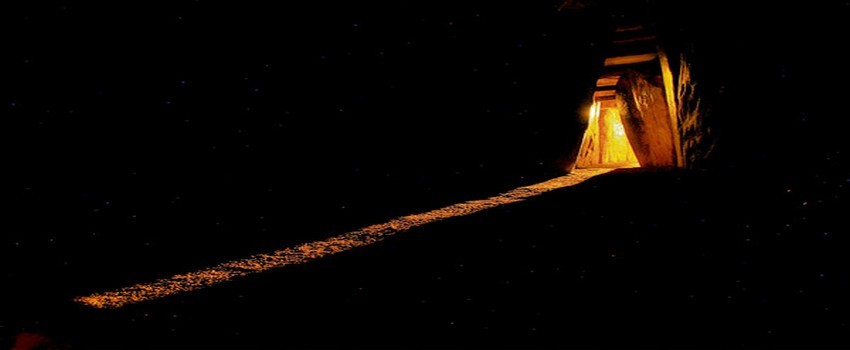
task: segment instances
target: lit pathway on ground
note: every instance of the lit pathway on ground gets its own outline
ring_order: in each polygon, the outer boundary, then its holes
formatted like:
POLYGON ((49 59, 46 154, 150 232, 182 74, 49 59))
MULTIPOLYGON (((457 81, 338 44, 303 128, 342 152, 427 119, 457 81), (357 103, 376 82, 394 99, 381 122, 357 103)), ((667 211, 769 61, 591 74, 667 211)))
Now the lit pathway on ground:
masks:
POLYGON ((550 191, 579 184, 592 177, 609 172, 614 169, 577 169, 570 174, 532 185, 517 188, 499 195, 484 199, 467 201, 423 213, 400 217, 385 223, 373 225, 326 239, 315 241, 268 253, 254 255, 242 259, 226 262, 200 270, 105 292, 75 298, 76 302, 96 308, 117 308, 130 304, 157 299, 176 294, 189 292, 205 288, 240 277, 290 265, 299 264, 355 248, 373 244, 393 235, 427 224, 451 218, 464 216, 499 206, 523 201, 550 191))

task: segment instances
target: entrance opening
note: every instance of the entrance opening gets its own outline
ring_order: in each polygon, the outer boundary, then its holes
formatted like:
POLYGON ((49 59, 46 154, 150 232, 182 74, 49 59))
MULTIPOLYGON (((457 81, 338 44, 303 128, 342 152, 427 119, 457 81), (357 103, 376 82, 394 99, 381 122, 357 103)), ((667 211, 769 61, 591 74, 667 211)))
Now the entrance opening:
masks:
POLYGON ((583 138, 576 165, 580 168, 607 167, 639 167, 640 165, 628 137, 620 114, 613 101, 596 101, 590 107, 588 119, 588 126, 583 138))

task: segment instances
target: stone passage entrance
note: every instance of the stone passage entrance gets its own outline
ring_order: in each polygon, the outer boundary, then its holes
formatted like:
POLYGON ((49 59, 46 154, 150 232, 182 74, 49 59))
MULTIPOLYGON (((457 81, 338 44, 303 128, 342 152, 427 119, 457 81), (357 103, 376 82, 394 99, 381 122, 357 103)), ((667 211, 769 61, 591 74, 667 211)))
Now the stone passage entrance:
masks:
POLYGON ((675 89, 668 59, 658 45, 656 37, 638 21, 630 23, 627 17, 619 17, 621 22, 614 31, 608 55, 604 62, 604 71, 596 82, 592 102, 587 119, 587 125, 575 164, 578 168, 639 166, 646 167, 675 167, 683 165, 675 101, 675 89))

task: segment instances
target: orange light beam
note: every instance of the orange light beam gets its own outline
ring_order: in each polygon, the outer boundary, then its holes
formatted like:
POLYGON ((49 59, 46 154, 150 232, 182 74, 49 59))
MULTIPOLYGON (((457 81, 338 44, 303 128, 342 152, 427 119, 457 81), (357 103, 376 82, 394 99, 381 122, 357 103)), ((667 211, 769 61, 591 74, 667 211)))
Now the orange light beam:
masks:
POLYGON ((464 216, 499 206, 523 201, 550 191, 579 184, 592 177, 608 172, 614 169, 576 169, 570 174, 532 185, 517 188, 490 198, 463 202, 423 213, 399 217, 385 223, 368 226, 360 229, 325 239, 307 243, 269 253, 258 254, 241 259, 226 262, 200 270, 157 280, 133 285, 114 290, 75 298, 75 302, 95 308, 118 308, 131 304, 153 300, 210 287, 240 277, 286 266, 304 263, 330 255, 373 244, 393 235, 427 224, 451 218, 464 216))

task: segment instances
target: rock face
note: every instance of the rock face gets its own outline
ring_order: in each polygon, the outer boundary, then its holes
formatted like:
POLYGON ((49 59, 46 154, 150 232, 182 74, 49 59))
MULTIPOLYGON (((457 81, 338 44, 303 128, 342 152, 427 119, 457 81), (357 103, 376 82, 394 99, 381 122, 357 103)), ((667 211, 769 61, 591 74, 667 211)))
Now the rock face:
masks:
POLYGON ((591 108, 590 116, 588 120, 587 128, 583 136, 582 142, 579 153, 577 158, 576 167, 583 168, 593 167, 599 165, 600 161, 600 139, 599 124, 596 118, 595 108, 591 108))
POLYGON ((641 165, 645 167, 676 167, 676 156, 674 142, 674 135, 677 131, 673 127, 669 113, 663 83, 660 76, 649 77, 637 71, 629 70, 620 78, 617 87, 617 108, 624 124, 626 133, 636 156, 641 165))

